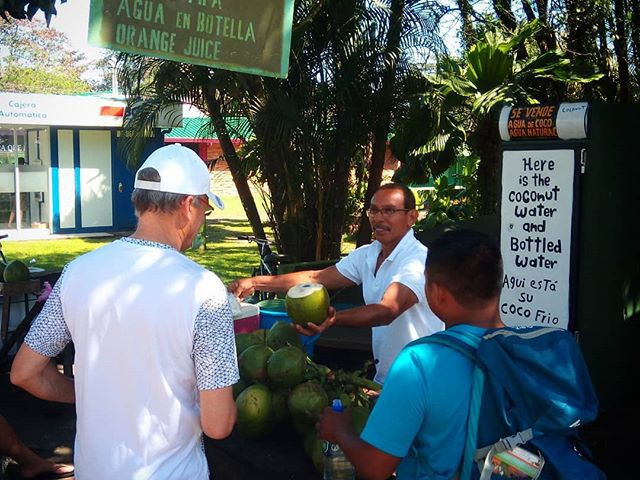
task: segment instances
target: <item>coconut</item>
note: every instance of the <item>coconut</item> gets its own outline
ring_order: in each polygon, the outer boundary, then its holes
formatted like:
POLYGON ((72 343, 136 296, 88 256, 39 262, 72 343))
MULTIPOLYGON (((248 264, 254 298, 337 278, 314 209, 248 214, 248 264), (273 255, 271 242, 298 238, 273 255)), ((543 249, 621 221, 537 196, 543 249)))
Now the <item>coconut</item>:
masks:
POLYGON ((304 435, 308 430, 313 428, 318 419, 321 412, 329 403, 328 397, 320 383, 313 381, 307 381, 296 386, 291 392, 288 398, 288 403, 289 411, 292 417, 294 429, 300 434, 304 435))
POLYGON ((3 271, 3 275, 4 281, 8 283, 17 282, 25 282, 29 280, 30 276, 29 270, 27 266, 22 261, 18 260, 12 260, 6 264, 3 271))
POLYGON ((250 346, 264 344, 264 339, 254 332, 235 333, 236 352, 238 356, 245 350, 250 346))
POLYGON ((248 381, 240 377, 239 381, 232 386, 232 390, 233 398, 236 399, 242 391, 252 384, 248 381))
POLYGON ((278 319, 266 333, 266 344, 275 351, 285 346, 292 346, 302 348, 302 342, 299 335, 291 324, 278 319))
POLYGON ((274 350, 263 344, 261 345, 253 345, 249 347, 241 353, 238 359, 239 368, 241 377, 251 382, 266 381, 267 379, 267 362, 269 358, 273 353, 274 350))
POLYGON ((236 400, 237 412, 237 429, 239 434, 245 437, 254 438, 263 436, 270 431, 273 425, 272 399, 272 395, 268 387, 263 384, 258 383, 248 387, 240 393, 236 400))
POLYGON ((306 369, 306 355, 300 348, 292 346, 287 346, 275 351, 269 358, 267 362, 267 369, 268 377, 275 385, 285 387, 292 387, 299 384, 303 381, 306 369))
POLYGON ((312 461, 317 471, 322 475, 324 470, 323 461, 324 456, 323 451, 324 441, 318 437, 316 430, 311 430, 304 435, 304 447, 305 451, 312 461))
POLYGON ((322 284, 310 283, 304 283, 292 287, 288 290, 285 301, 286 309, 288 314, 294 323, 305 327, 309 322, 318 325, 324 322, 327 317, 327 312, 329 305, 329 296, 327 290, 322 284))
POLYGON ((287 403, 288 397, 291 392, 287 389, 277 389, 272 391, 272 418, 275 423, 282 423, 289 419, 290 415, 289 414, 287 403))

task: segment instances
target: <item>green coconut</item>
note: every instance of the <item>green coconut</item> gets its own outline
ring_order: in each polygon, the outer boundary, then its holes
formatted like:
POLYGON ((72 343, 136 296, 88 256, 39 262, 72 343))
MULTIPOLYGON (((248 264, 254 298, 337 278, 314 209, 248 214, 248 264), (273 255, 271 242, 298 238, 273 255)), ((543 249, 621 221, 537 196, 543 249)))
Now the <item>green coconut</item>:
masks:
POLYGON ((269 358, 267 362, 267 371, 268 377, 275 385, 283 387, 293 387, 301 383, 304 379, 306 368, 306 355, 300 348, 292 346, 285 346, 275 351, 269 358))
POLYGON ((30 276, 29 270, 26 264, 19 260, 13 260, 8 262, 4 268, 3 272, 3 276, 4 282, 10 283, 17 282, 25 282, 29 280, 30 276))
POLYGON ((288 406, 292 419, 294 428, 298 433, 303 435, 315 426, 321 412, 329 403, 329 399, 321 384, 313 380, 301 383, 294 387, 288 398, 288 406))
POLYGON ((241 353, 238 359, 238 363, 241 377, 250 382, 255 382, 266 381, 268 377, 267 370, 267 362, 273 353, 273 350, 264 344, 250 346, 241 353))
POLYGON ((290 392, 289 389, 277 389, 272 391, 272 416, 273 420, 276 424, 283 423, 289 419, 290 417, 287 404, 288 396, 290 392))
POLYGON ((273 425, 272 396, 271 392, 267 386, 263 384, 257 383, 248 387, 240 393, 236 400, 237 414, 237 420, 236 424, 238 433, 243 437, 252 438, 256 438, 264 436, 272 429, 273 425))
POLYGON ((275 351, 285 346, 292 346, 302 348, 302 342, 299 335, 295 330, 292 324, 286 322, 278 319, 266 333, 266 344, 275 351))
POLYGON ((323 447, 324 441, 318 437, 316 430, 311 430, 304 435, 304 447, 305 451, 312 461, 317 471, 322 475, 324 470, 323 463, 323 447))
POLYGON ((241 392, 249 386, 252 384, 248 381, 242 378, 240 378, 238 382, 233 385, 232 388, 233 398, 236 399, 241 392))
POLYGON ((259 345, 264 343, 264 339, 254 332, 235 333, 236 352, 238 356, 245 350, 249 347, 255 345, 259 345))
POLYGON ((322 284, 312 283, 304 283, 291 287, 288 291, 285 300, 286 309, 288 314, 294 323, 305 326, 309 323, 313 323, 319 325, 325 321, 327 317, 327 312, 329 305, 329 297, 328 292, 322 284))

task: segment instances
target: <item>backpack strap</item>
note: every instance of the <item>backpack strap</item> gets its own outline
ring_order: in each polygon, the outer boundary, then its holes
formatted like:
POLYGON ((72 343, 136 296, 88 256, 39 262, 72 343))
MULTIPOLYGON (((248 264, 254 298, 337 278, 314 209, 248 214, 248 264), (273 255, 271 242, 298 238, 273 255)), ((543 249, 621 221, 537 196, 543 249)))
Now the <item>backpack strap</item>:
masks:
POLYGON ((475 362, 476 358, 476 351, 482 339, 472 334, 465 332, 452 329, 448 329, 415 340, 409 343, 406 347, 427 343, 434 343, 447 346, 456 350, 475 362))
POLYGON ((476 364, 477 353, 477 349, 481 342, 482 338, 467 332, 456 330, 455 327, 413 341, 408 345, 413 345, 425 343, 434 343, 447 346, 454 349, 469 358, 475 365, 472 378, 472 387, 469 414, 467 424, 467 433, 461 466, 459 479, 463 480, 470 479, 472 470, 474 463, 474 455, 476 451, 476 444, 478 424, 484 381, 484 374, 481 368, 476 364))

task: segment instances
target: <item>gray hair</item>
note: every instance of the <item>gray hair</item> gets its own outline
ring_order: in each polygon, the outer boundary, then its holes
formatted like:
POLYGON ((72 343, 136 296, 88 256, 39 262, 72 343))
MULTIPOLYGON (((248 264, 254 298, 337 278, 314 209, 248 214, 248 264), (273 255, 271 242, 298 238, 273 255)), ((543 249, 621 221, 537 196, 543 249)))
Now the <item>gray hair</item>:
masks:
MULTIPOLYGON (((164 192, 135 188, 132 193, 131 198, 137 216, 148 211, 172 212, 178 209, 179 205, 187 195, 167 192, 164 192)), ((137 174, 137 179, 142 180, 156 182, 160 182, 160 175, 156 169, 151 167, 140 170, 137 174)))

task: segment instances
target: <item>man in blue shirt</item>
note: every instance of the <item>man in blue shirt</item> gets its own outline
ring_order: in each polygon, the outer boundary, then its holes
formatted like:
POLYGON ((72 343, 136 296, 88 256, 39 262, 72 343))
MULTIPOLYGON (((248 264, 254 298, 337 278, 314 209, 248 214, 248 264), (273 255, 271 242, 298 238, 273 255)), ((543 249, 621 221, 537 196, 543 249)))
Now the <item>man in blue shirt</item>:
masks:
MULTIPOLYGON (((397 479, 451 479, 458 471, 464 448, 472 382, 473 363, 460 353, 446 346, 430 343, 421 343, 406 347, 392 365, 379 398, 360 437, 350 428, 349 415, 336 414, 326 409, 317 425, 320 436, 324 439, 339 444, 355 467, 360 479, 386 479, 396 471, 397 479)), ((498 309, 503 270, 499 247, 485 235, 467 230, 447 232, 430 245, 426 266, 426 294, 430 308, 450 328, 460 329, 480 336, 488 328, 504 327, 498 309)))

